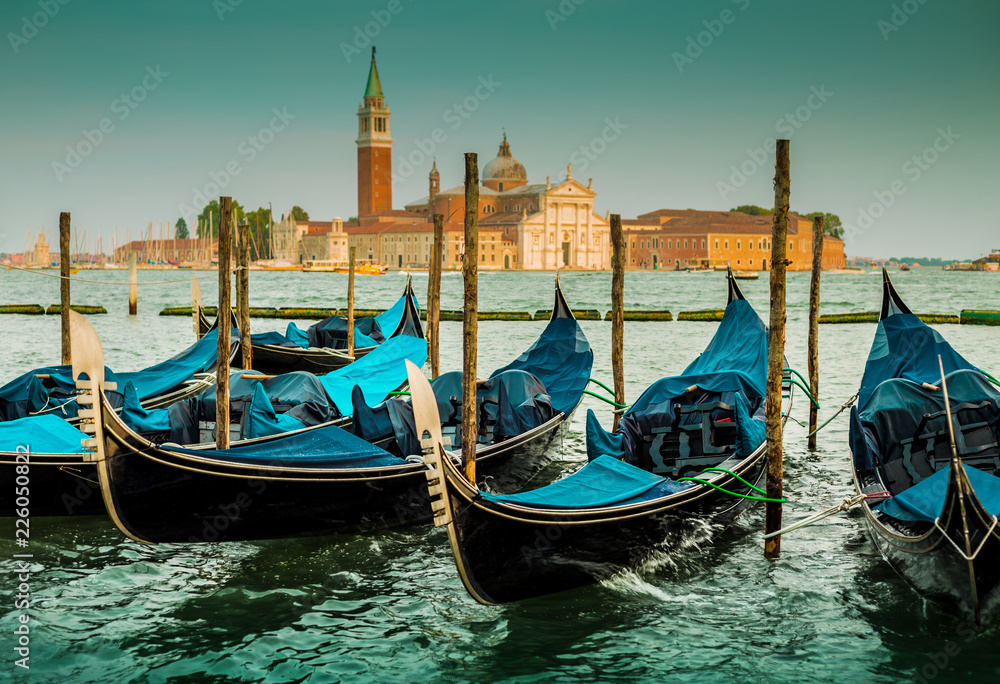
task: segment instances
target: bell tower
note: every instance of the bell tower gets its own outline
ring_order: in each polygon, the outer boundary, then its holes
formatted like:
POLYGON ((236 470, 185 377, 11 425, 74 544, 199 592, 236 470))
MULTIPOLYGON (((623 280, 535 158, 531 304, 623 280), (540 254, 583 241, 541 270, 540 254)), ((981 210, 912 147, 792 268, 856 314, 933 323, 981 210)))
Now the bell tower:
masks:
POLYGON ((358 217, 373 216, 392 209, 391 162, 390 110, 385 104, 375 60, 375 49, 373 46, 371 64, 365 93, 357 114, 359 125, 356 142, 358 155, 358 217))

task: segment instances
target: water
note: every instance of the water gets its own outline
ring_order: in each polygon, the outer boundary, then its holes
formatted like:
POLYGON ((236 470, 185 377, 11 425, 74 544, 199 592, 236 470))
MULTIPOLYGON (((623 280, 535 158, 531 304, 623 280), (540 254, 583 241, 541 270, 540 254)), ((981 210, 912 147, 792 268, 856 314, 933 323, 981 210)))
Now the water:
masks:
MULTIPOLYGON (((0 545, 0 678, 38 682, 148 682, 579 681, 827 681, 831 682, 996 681, 1000 672, 994 641, 998 629, 975 635, 958 619, 919 599, 875 553, 858 517, 838 516, 785 537, 780 561, 762 560, 761 510, 755 510, 715 541, 596 586, 505 607, 483 607, 470 600, 459 582, 443 530, 415 528, 370 535, 226 544, 145 546, 123 538, 105 518, 31 520, 32 592, 31 673, 15 668, 13 650, 15 574, 10 520, 0 545)), ((74 283, 74 302, 103 304, 113 313, 90 318, 104 341, 108 366, 133 371, 173 354, 194 340, 189 319, 157 316, 161 307, 189 302, 188 284, 141 287, 138 318, 127 318, 126 286, 74 283)), ((850 492, 846 420, 841 416, 820 434, 818 451, 805 450, 805 430, 789 422, 784 438, 788 521, 838 502, 850 492)), ((716 323, 626 323, 626 397, 632 401, 654 379, 678 372, 708 343, 716 323)), ((963 308, 1000 308, 1000 276, 916 270, 893 275, 899 292, 915 311, 956 313, 963 308)), ((875 325, 821 326, 821 421, 856 391, 875 325)), ((724 306, 726 285, 720 274, 628 273, 625 307, 696 309, 724 306)), ((0 380, 59 359, 58 317, 0 316, 0 380)), ((250 279, 254 306, 343 306, 346 275, 253 272, 250 279)), ((551 306, 552 274, 481 273, 481 309, 535 310, 551 306)), ((529 344, 545 324, 485 321, 480 324, 480 369, 485 372, 505 363, 529 344)), ((824 275, 823 313, 878 309, 881 291, 877 276, 824 275)), ((937 327, 969 360, 997 375, 1000 363, 1000 329, 950 325, 937 327)), ((787 352, 792 365, 805 372, 808 273, 789 274, 787 352)), ((3 302, 50 304, 58 301, 58 280, 13 271, 0 273, 3 302)), ((567 299, 576 308, 610 309, 610 274, 566 274, 561 277, 567 299)), ((586 455, 581 435, 587 407, 611 424, 607 406, 587 396, 561 449, 561 468, 575 467, 586 455)), ((388 306, 403 290, 402 276, 358 278, 359 306, 388 306)), ((596 352, 594 376, 610 383, 610 322, 581 323, 596 352)), ((460 324, 445 322, 441 327, 443 368, 460 368, 460 324)), ((443 278, 442 308, 460 308, 461 277, 448 273, 443 278)), ((767 280, 740 283, 758 312, 767 312, 767 280)), ((80 271, 78 277, 123 282, 125 273, 80 271)), ((140 272, 143 282, 183 278, 178 271, 140 272)), ((216 299, 216 281, 200 280, 206 303, 216 299)), ((254 321, 255 330, 283 329, 284 321, 254 321)), ((417 294, 425 298, 426 274, 413 274, 417 294)), ((792 415, 805 421, 808 408, 800 401, 792 415)))

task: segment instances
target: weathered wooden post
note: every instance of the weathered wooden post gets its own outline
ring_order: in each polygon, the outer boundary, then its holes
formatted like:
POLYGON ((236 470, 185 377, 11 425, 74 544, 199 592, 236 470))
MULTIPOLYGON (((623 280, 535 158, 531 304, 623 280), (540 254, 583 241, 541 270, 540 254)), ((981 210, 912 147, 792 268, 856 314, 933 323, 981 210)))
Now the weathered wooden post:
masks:
POLYGON ((432 380, 440 375, 439 357, 440 299, 443 253, 443 228, 444 218, 443 214, 434 214, 434 241, 432 246, 431 261, 428 277, 429 281, 427 308, 427 322, 430 364, 432 380))
POLYGON ((466 475, 470 482, 476 483, 475 457, 478 431, 477 426, 477 357, 478 313, 478 224, 479 196, 478 159, 476 153, 465 153, 465 252, 463 262, 464 288, 462 407, 462 459, 466 475))
POLYGON ((130 250, 128 256, 129 278, 129 292, 128 297, 129 315, 133 316, 137 315, 137 260, 136 253, 130 250))
POLYGON ((200 285, 196 277, 192 275, 191 280, 191 298, 193 322, 193 329, 196 334, 196 339, 201 339, 202 335, 200 322, 201 314, 201 294, 200 285))
POLYGON ((230 441, 229 426, 230 391, 229 382, 231 334, 231 282, 230 278, 232 238, 232 197, 220 197, 220 223, 218 235, 219 261, 218 271, 219 281, 217 332, 218 336, 216 378, 216 448, 228 450, 230 441))
MULTIPOLYGON (((789 140, 776 140, 776 170, 774 184, 775 190, 771 253, 769 331, 768 348, 768 369, 766 393, 766 431, 768 447, 768 467, 766 481, 766 498, 780 500, 783 495, 782 390, 783 379, 786 306, 785 291, 788 214, 790 190, 789 140)), ((769 501, 766 505, 765 516, 765 534, 781 530, 782 504, 769 501)), ((777 558, 780 554, 780 535, 765 540, 765 558, 777 558)))
POLYGON ((248 370, 252 369, 252 351, 249 306, 249 279, 250 245, 249 224, 245 218, 238 228, 238 262, 239 268, 236 280, 237 284, 237 300, 238 322, 240 330, 240 337, 242 364, 243 369, 248 370))
POLYGON ((347 305, 348 310, 347 315, 347 335, 348 355, 353 361, 355 349, 354 320, 355 320, 354 309, 355 258, 356 256, 356 247, 353 246, 349 248, 349 263, 347 305))
MULTIPOLYGON (((619 214, 611 214, 610 219, 610 232, 612 247, 612 345, 611 356, 615 401, 619 405, 625 404, 624 370, 623 365, 623 335, 624 331, 623 302, 625 258, 625 242, 619 214)), ((617 429, 621 414, 616 408, 614 415, 613 429, 617 429)))
MULTIPOLYGON (((809 304, 808 361, 808 371, 811 395, 818 401, 819 393, 818 326, 820 295, 820 283, 822 267, 822 259, 824 239, 824 219, 822 215, 817 215, 813 221, 813 257, 809 304)), ((816 449, 816 437, 815 433, 818 421, 818 410, 814 402, 810 402, 808 449, 816 449)))
POLYGON ((60 238, 60 294, 61 316, 61 364, 66 365, 71 364, 70 319, 69 315, 71 302, 70 291, 70 273, 71 259, 70 248, 71 226, 71 213, 61 211, 59 220, 60 238))

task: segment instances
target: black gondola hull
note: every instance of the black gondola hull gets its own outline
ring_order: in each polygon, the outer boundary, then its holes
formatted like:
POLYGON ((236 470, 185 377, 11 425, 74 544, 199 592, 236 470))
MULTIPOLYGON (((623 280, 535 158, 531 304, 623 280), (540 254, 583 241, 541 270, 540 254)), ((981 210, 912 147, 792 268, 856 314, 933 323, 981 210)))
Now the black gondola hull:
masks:
POLYGON ((17 466, 24 463, 17 460, 18 454, 11 452, 0 453, 0 517, 15 516, 18 509, 26 508, 32 517, 103 514, 105 509, 101 494, 96 466, 92 463, 85 461, 83 455, 65 454, 30 454, 27 475, 17 473, 17 466), (18 501, 24 502, 15 492, 22 486, 28 487, 27 506, 18 505, 18 501))
MULTIPOLYGON (((739 516, 752 501, 727 495, 705 487, 673 497, 670 501, 573 515, 561 511, 515 510, 479 499, 452 466, 444 466, 453 527, 453 549, 462 579, 470 593, 481 603, 496 604, 518 601, 577 588, 605 580, 626 569, 638 567, 662 553, 671 553, 710 539, 739 516)), ((763 454, 738 471, 749 482, 759 483, 765 471, 763 454)), ((734 479, 720 485, 738 493, 754 493, 734 479)))
MULTIPOLYGON (((338 470, 273 466, 259 467, 209 459, 195 460, 151 445, 129 431, 105 408, 105 460, 98 465, 106 503, 117 525, 128 535, 145 542, 235 541, 378 530, 430 521, 430 502, 423 464, 363 470, 338 470)), ((551 449, 559 442, 568 422, 562 414, 535 430, 481 451, 481 479, 500 491, 518 490, 548 462, 551 449)))

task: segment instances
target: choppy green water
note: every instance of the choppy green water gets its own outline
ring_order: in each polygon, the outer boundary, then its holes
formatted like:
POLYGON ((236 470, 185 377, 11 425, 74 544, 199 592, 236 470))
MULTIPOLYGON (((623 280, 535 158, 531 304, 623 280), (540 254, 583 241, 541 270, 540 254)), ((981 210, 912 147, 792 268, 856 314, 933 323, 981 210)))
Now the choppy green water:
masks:
MULTIPOLYGON (((710 546, 692 550, 594 587, 500 608, 479 606, 467 596, 456 575, 444 532, 427 527, 370 535, 226 544, 146 546, 127 540, 105 518, 31 520, 32 585, 31 673, 14 667, 15 578, 11 521, 5 521, 0 551, 0 680, 49 682, 602 681, 786 682, 997 681, 996 630, 974 636, 959 620, 920 600, 875 553, 859 519, 840 516, 785 537, 781 561, 763 561, 760 511, 754 511, 710 546)), ((104 342, 108 366, 131 371, 172 355, 194 340, 189 319, 158 317, 160 308, 189 302, 186 283, 140 288, 140 316, 128 320, 124 286, 74 284, 74 302, 104 304, 113 313, 91 318, 104 342)), ((805 450, 805 430, 790 423, 785 435, 786 495, 798 505, 785 508, 788 520, 838 502, 850 492, 846 422, 842 417, 821 433, 817 452, 805 450)), ((628 400, 660 376, 677 373, 706 345, 716 323, 626 323, 625 357, 628 400)), ((914 310, 949 313, 965 308, 1000 308, 1000 276, 916 271, 894 274, 897 289, 914 310)), ((821 421, 856 391, 874 330, 873 325, 821 326, 821 421)), ((724 306, 726 285, 720 274, 628 273, 625 306, 683 310, 724 306)), ((0 316, 0 381, 59 359, 58 317, 0 316)), ((254 272, 250 280, 254 305, 343 305, 346 275, 254 272)), ((551 306, 552 274, 482 273, 481 309, 534 310, 551 306)), ((505 363, 529 345, 544 323, 480 323, 480 367, 484 372, 505 363)), ((881 279, 872 275, 825 275, 823 313, 878 309, 881 279)), ((1000 375, 1000 329, 957 325, 937 327, 971 362, 1000 375)), ((804 373, 808 273, 789 275, 787 357, 804 373)), ((0 302, 53 304, 59 300, 56 279, 0 271, 0 302)), ((561 280, 571 306, 609 309, 610 275, 568 273, 561 280)), ((358 278, 358 305, 387 306, 402 292, 402 277, 358 278)), ((586 458, 581 432, 587 407, 611 423, 606 405, 587 397, 559 454, 567 468, 586 458)), ((594 377, 610 380, 610 322, 582 323, 596 353, 594 377)), ((445 368, 460 368, 460 323, 442 323, 442 361, 445 368)), ((740 283, 758 312, 767 315, 767 280, 740 283)), ((461 277, 445 274, 441 307, 460 308, 461 277)), ((82 271, 77 277, 123 282, 124 273, 82 271)), ((140 272, 142 281, 176 279, 183 272, 140 272)), ((215 299, 215 280, 201 280, 206 303, 215 299)), ((262 330, 283 328, 284 321, 253 321, 262 330)), ((415 273, 415 289, 422 300, 427 277, 415 273)), ((800 401, 793 415, 804 421, 807 407, 800 401)))

